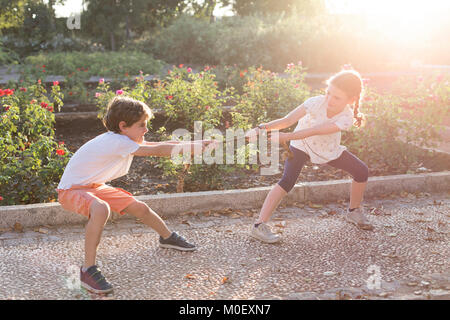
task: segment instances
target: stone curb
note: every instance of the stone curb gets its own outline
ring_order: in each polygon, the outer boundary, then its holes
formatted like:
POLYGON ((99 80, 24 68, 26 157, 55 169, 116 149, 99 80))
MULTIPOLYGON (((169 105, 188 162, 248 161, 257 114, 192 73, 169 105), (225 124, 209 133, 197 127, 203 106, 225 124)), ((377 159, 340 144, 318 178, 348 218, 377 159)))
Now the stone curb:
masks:
MULTIPOLYGON (((228 208, 237 209, 260 208, 266 196, 272 187, 186 193, 136 196, 137 199, 146 203, 161 216, 165 218, 178 215, 184 212, 196 212, 212 210, 220 210, 228 208)), ((87 221, 86 217, 66 211, 57 203, 44 203, 27 205, 5 206, 0 207, 0 229, 13 228, 15 223, 19 223, 24 227, 33 227, 45 225, 56 225, 79 224, 87 221)), ((365 198, 376 198, 384 195, 405 192, 413 193, 420 192, 443 192, 450 190, 450 171, 443 172, 386 176, 369 178, 365 194, 365 198)), ((310 182, 297 184, 281 204, 287 205, 297 202, 328 202, 344 199, 348 202, 351 180, 337 180, 333 181, 310 182)), ((120 220, 134 218, 130 215, 121 215, 113 213, 112 220, 120 220)))

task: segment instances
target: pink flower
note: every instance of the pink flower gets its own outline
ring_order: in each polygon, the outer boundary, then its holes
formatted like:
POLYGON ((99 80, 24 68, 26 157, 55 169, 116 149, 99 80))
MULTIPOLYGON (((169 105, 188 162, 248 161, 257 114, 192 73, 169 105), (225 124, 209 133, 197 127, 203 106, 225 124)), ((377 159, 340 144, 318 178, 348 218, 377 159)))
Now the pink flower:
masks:
POLYGON ((95 95, 96 98, 100 97, 102 94, 98 92, 96 92, 95 95))
POLYGON ((301 66, 302 66, 302 61, 298 61, 298 65, 301 66))
POLYGON ((444 77, 443 73, 442 75, 441 73, 436 79, 436 80, 438 83, 442 82, 442 81, 444 77))
POLYGON ((288 71, 289 70, 294 67, 294 64, 293 63, 289 63, 287 66, 288 71))
POLYGON ((20 90, 24 92, 27 92, 27 88, 21 87, 20 90))
POLYGON ((365 86, 367 86, 370 81, 370 79, 362 79, 364 87, 365 86))
POLYGON ((189 73, 193 71, 192 70, 189 66, 189 68, 187 68, 187 72, 189 73))
POLYGON ((101 78, 100 80, 99 78, 99 84, 103 84, 105 80, 103 79, 105 78, 101 78))
POLYGON ((53 84, 53 86, 58 86, 59 85, 59 81, 54 81, 53 84))
POLYGON ((204 109, 209 110, 210 108, 210 106, 208 105, 204 107, 206 108, 204 109))
POLYGON ((116 95, 122 95, 124 93, 122 89, 121 91, 120 89, 116 91, 116 95))

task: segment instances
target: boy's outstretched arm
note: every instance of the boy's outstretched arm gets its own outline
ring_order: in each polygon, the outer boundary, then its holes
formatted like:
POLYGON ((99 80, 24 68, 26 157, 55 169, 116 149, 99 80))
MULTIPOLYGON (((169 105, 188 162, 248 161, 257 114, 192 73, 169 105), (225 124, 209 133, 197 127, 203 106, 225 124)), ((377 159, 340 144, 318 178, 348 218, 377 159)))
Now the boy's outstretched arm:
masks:
POLYGON ((202 151, 210 144, 215 142, 212 140, 197 140, 199 141, 187 142, 174 143, 162 142, 157 142, 153 144, 149 145, 141 145, 136 152, 133 153, 133 155, 140 156, 149 156, 166 157, 170 157, 175 152, 179 154, 183 152, 185 147, 190 148, 191 154, 193 154, 196 147, 198 148, 200 147, 202 151))

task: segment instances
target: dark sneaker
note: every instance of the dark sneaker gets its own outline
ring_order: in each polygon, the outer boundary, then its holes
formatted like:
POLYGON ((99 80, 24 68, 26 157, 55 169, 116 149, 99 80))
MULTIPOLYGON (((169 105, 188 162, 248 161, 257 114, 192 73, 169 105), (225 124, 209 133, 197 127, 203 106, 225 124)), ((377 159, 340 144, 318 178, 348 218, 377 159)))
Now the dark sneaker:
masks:
POLYGON ((98 294, 103 293, 108 293, 113 291, 113 287, 109 284, 101 273, 100 269, 96 265, 89 267, 84 273, 80 267, 80 274, 81 286, 87 290, 98 294))
POLYGON ((170 237, 164 240, 160 235, 159 243, 160 241, 160 247, 165 248, 170 248, 179 250, 184 251, 192 251, 196 250, 196 246, 193 244, 188 243, 183 237, 179 235, 175 232, 173 232, 170 237))

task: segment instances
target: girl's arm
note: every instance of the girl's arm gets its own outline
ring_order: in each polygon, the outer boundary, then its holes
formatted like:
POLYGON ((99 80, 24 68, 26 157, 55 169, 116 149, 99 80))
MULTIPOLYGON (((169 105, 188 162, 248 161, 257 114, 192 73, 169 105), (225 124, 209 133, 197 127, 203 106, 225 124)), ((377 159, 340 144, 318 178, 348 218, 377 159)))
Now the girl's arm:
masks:
POLYGON ((306 111, 304 106, 302 104, 284 117, 264 124, 260 124, 261 128, 268 130, 268 131, 273 130, 279 130, 284 129, 289 127, 300 120, 300 119, 306 115, 306 111))
POLYGON ((332 123, 325 123, 309 128, 303 129, 289 133, 279 133, 279 143, 281 143, 292 140, 298 140, 317 135, 323 135, 330 134, 341 131, 341 130, 336 124, 332 123))

